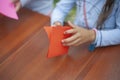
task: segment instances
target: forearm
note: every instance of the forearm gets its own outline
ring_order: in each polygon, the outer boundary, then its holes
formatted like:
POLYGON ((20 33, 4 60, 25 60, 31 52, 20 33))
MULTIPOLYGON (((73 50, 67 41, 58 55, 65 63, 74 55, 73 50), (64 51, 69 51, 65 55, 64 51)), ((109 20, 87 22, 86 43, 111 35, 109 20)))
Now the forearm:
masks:
POLYGON ((67 15, 72 8, 75 4, 75 0, 68 0, 64 1, 66 0, 61 0, 57 5, 53 12, 51 16, 51 25, 52 25, 57 21, 61 23, 63 25, 64 20, 67 15))
POLYGON ((103 30, 105 31, 101 30, 98 30, 96 33, 96 38, 94 43, 96 43, 96 47, 98 47, 107 46, 120 44, 120 29, 115 29, 111 30, 103 30))

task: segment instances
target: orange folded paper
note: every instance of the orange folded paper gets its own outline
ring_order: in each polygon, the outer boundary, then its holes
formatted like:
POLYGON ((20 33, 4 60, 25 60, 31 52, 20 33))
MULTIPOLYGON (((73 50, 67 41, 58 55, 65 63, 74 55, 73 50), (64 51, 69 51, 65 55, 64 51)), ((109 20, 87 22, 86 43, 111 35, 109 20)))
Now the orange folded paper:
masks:
POLYGON ((62 55, 65 54, 69 53, 68 52, 69 47, 67 46, 63 46, 61 42, 61 40, 65 39, 66 38, 72 36, 70 34, 68 35, 69 34, 65 35, 64 33, 66 30, 71 29, 71 27, 65 26, 66 27, 62 27, 58 26, 60 27, 44 27, 44 28, 48 35, 49 41, 50 39, 50 43, 48 52, 47 57, 49 58, 62 55))

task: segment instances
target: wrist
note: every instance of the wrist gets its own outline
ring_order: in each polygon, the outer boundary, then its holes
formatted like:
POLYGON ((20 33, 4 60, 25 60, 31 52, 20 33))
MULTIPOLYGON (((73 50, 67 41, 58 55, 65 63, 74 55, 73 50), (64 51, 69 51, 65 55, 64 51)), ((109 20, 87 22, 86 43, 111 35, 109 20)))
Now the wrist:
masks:
POLYGON ((94 42, 96 37, 96 30, 92 29, 91 31, 90 29, 90 42, 94 42))

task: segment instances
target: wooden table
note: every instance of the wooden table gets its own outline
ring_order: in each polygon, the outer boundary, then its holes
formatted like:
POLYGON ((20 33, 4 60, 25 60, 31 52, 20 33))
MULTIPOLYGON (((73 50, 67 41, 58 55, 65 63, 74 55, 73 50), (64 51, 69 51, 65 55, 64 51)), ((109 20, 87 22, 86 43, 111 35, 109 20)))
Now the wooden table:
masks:
POLYGON ((18 14, 20 19, 17 21, 1 16, 0 17, 0 80, 120 80, 120 45, 102 48, 98 48, 93 52, 89 52, 88 49, 87 44, 76 47, 71 47, 69 51, 68 55, 58 56, 60 57, 50 58, 51 59, 46 58, 49 42, 47 35, 42 27, 49 24, 49 17, 25 9, 21 9, 19 13, 18 14))

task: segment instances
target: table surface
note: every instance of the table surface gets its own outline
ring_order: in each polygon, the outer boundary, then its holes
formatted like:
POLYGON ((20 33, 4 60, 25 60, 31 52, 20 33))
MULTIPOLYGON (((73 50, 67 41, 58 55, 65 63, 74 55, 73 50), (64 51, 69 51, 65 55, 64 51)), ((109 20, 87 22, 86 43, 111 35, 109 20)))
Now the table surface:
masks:
POLYGON ((76 47, 71 47, 69 50, 68 55, 58 56, 59 57, 49 58, 49 59, 46 57, 48 49, 49 41, 47 37, 47 35, 43 28, 46 25, 48 25, 50 20, 49 17, 37 13, 26 9, 21 9, 18 13, 20 19, 18 21, 2 16, 0 16, 0 80, 120 80, 120 45, 107 47, 102 48, 98 48, 93 52, 89 52, 88 49, 88 44, 86 44, 76 47))

